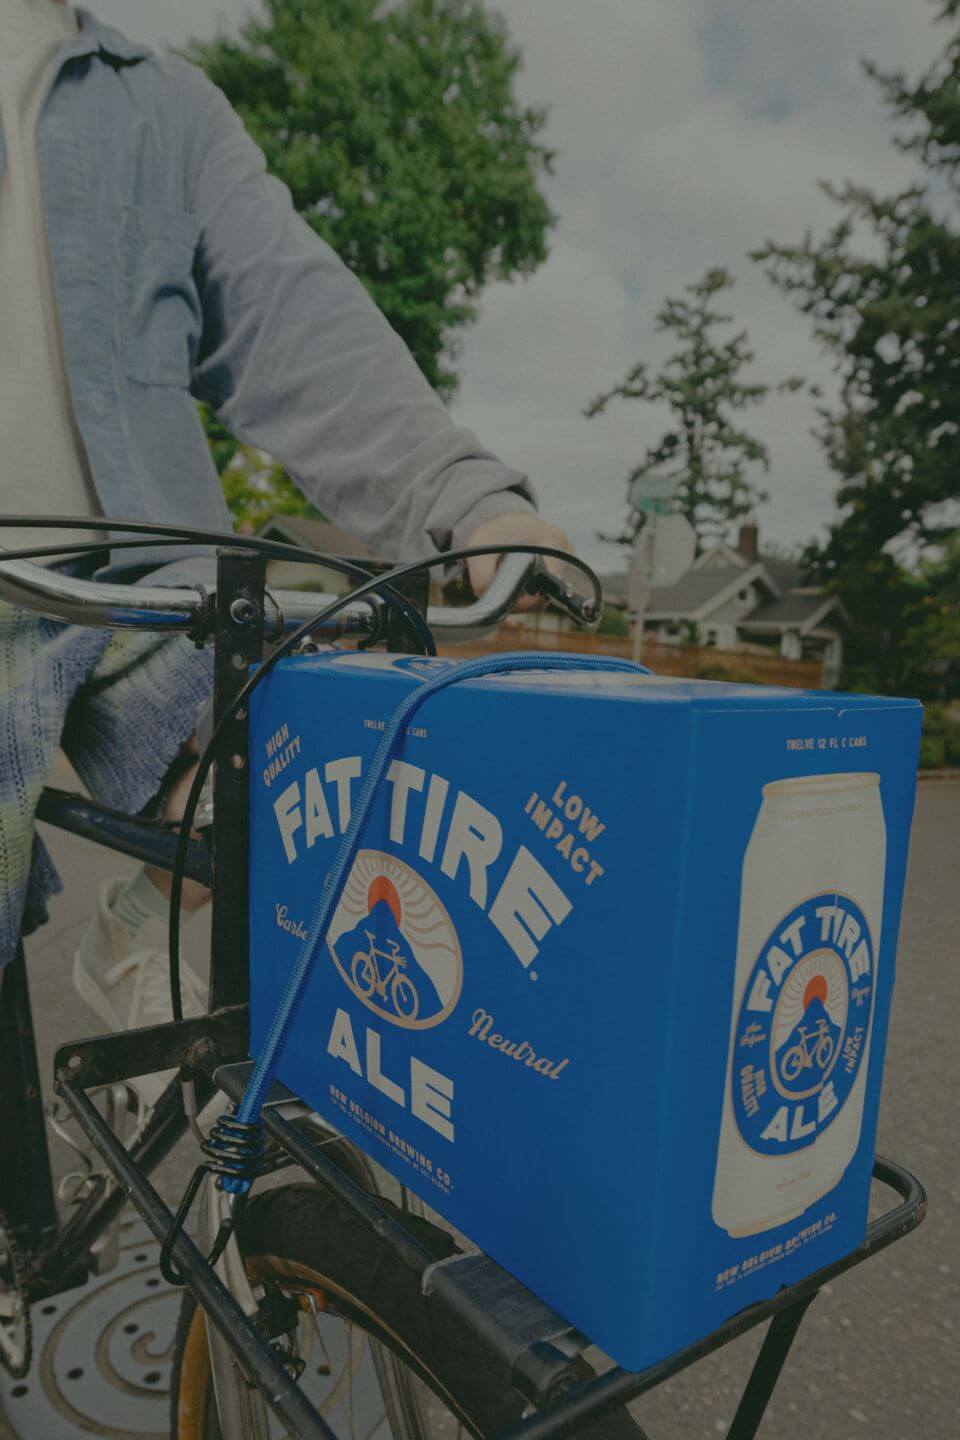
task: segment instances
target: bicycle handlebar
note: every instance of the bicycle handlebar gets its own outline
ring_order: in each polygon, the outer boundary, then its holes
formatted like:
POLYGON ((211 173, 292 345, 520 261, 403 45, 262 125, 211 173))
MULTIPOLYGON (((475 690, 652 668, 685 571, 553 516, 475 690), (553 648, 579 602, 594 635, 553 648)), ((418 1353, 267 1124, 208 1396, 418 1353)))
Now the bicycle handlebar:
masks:
MULTIPOLYGON (((118 584, 71 577, 24 560, 0 561, 0 599, 56 620, 91 627, 184 632, 204 639, 212 628, 210 594, 197 588, 118 584)), ((524 593, 542 593, 583 625, 594 626, 601 618, 598 596, 585 597, 566 581, 551 574, 538 556, 512 554, 505 556, 484 596, 463 607, 429 606, 427 624, 451 641, 471 637, 500 623, 524 593)), ((338 597, 319 591, 266 591, 266 635, 273 641, 297 628, 338 597)), ((367 637, 382 633, 382 602, 373 594, 340 611, 334 619, 317 628, 317 633, 367 637)))

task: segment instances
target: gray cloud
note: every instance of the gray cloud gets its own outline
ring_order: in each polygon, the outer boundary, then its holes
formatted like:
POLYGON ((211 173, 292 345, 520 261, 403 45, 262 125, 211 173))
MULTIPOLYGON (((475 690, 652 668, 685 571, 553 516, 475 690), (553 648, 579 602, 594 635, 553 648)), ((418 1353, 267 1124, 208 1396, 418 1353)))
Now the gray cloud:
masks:
POLYGON ((703 53, 707 80, 713 90, 719 92, 727 91, 741 83, 750 50, 750 35, 747 26, 731 6, 720 1, 699 17, 697 23, 697 37, 703 53))
MULTIPOLYGON (((818 179, 854 177, 882 188, 898 186, 913 175, 909 162, 890 146, 890 122, 858 62, 867 53, 884 65, 917 70, 935 55, 945 39, 926 0, 735 0, 503 0, 499 5, 526 57, 520 84, 525 98, 552 107, 547 140, 559 153, 549 197, 560 218, 548 263, 527 282, 493 287, 484 298, 480 322, 464 336, 461 353, 463 383, 454 413, 507 459, 535 476, 544 509, 565 525, 588 558, 611 564, 615 556, 593 539, 594 529, 616 527, 622 512, 622 478, 663 419, 636 405, 589 423, 579 414, 584 403, 639 358, 655 361, 666 353, 652 323, 660 302, 714 264, 726 264, 742 278, 732 301, 757 350, 756 373, 772 380, 797 371, 829 384, 831 372, 800 321, 744 256, 767 236, 788 240, 830 223, 834 210, 817 189, 818 179)), ((803 541, 830 518, 834 484, 808 431, 815 415, 807 402, 778 397, 754 422, 773 453, 769 503, 759 513, 766 532, 784 542, 803 541)), ((101 17, 152 43, 182 43, 188 36, 233 27, 253 6, 236 0, 90 0, 101 17)))

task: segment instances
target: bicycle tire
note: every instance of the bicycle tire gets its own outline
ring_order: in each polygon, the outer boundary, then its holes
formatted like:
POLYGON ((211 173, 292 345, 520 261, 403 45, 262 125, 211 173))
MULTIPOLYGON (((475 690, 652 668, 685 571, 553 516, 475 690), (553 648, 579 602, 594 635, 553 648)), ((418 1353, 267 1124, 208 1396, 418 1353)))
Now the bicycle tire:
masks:
POLYGON ((416 1020, 419 1013, 420 1000, 418 992, 409 977, 398 973, 394 978, 391 988, 391 996, 395 1013, 409 1023, 416 1020), (408 992, 411 998, 411 1005, 400 1004, 400 995, 406 996, 408 992))
MULTIPOLYGON (((334 1313, 343 1313, 404 1368, 394 1410, 388 1417, 396 1440, 427 1440, 453 1434, 449 1417, 458 1425, 457 1434, 469 1434, 486 1440, 520 1419, 528 1408, 524 1400, 473 1352, 452 1362, 449 1350, 437 1351, 428 1303, 421 1291, 420 1278, 385 1249, 374 1232, 358 1222, 332 1194, 316 1185, 297 1183, 256 1196, 245 1213, 241 1242, 253 1283, 269 1280, 318 1291, 334 1313), (447 1412, 435 1425, 413 1384, 423 1386, 447 1412), (397 1427, 397 1407, 404 1412, 397 1427)), ((203 1318, 189 1293, 184 1299, 175 1339, 171 1385, 171 1440, 222 1440, 213 1400, 203 1318)), ((623 1409, 583 1429, 582 1440, 645 1440, 644 1432, 623 1409)), ((422 1217, 397 1211, 402 1221, 439 1260, 457 1249, 452 1237, 422 1217)), ((577 1364, 581 1379, 593 1378, 594 1370, 582 1359, 577 1364)))
POLYGON ((376 992, 377 984, 377 976, 375 964, 366 952, 359 951, 355 953, 351 965, 351 977, 358 993, 365 998, 370 998, 376 992))
POLYGON ((802 1057, 796 1058, 796 1052, 799 1047, 795 1047, 787 1052, 780 1064, 780 1072, 785 1083, 792 1084, 800 1075, 804 1067, 802 1057))

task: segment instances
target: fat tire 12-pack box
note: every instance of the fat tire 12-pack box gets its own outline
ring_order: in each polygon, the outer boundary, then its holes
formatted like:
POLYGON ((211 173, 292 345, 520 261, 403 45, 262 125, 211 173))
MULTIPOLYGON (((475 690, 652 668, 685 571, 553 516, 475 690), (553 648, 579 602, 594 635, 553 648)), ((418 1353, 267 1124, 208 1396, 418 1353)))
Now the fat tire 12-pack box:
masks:
MULTIPOLYGON (((455 684, 431 696, 410 721, 380 792, 279 1067, 281 1081, 622 1365, 637 1370, 711 1331, 725 1318, 851 1251, 863 1240, 915 785, 921 706, 910 701, 610 673, 498 675, 455 684)), ((252 1054, 262 1044, 383 728, 397 704, 444 660, 334 652, 284 660, 255 694, 250 721, 252 1054)))

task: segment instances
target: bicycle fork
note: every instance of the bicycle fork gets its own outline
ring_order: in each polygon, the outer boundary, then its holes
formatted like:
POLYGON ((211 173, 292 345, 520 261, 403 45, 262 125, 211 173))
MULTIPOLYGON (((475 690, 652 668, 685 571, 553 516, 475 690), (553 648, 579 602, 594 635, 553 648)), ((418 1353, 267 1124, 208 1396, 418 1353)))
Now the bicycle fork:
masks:
MULTIPOLYGON (((262 1393, 248 1383, 235 1362, 228 1343, 215 1327, 208 1323, 206 1331, 215 1396, 222 1434, 232 1440, 269 1440, 269 1425, 267 1407, 262 1393)), ((215 1267, 218 1277, 247 1316, 252 1319, 258 1315, 258 1301, 249 1283, 235 1233, 215 1267)), ((209 1253, 228 1213, 229 1199, 217 1186, 214 1179, 208 1176, 204 1183, 202 1200, 199 1211, 198 1243, 203 1253, 209 1253)))

